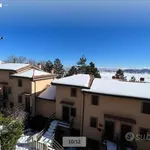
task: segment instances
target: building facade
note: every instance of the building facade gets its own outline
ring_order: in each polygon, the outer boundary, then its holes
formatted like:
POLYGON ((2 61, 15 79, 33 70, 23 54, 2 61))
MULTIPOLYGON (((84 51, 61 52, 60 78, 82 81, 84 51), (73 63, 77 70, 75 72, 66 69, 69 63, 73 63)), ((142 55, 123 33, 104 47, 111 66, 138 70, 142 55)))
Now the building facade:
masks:
POLYGON ((62 120, 69 121, 70 117, 74 118, 73 128, 80 130, 80 135, 85 136, 89 139, 97 141, 97 143, 102 143, 103 139, 112 141, 116 141, 118 137, 119 141, 128 142, 125 138, 127 132, 132 132, 137 139, 130 142, 130 146, 137 147, 138 150, 149 150, 150 145, 150 141, 145 140, 144 137, 149 133, 150 129, 150 95, 149 93, 150 83, 137 83, 125 82, 116 80, 112 80, 94 79, 92 81, 90 75, 89 78, 85 75, 72 75, 74 76, 64 78, 57 80, 52 81, 52 84, 56 86, 56 117, 62 120))
POLYGON ((29 112, 32 111, 32 114, 34 117, 36 109, 35 104, 36 101, 35 100, 36 96, 50 84, 52 80, 54 80, 56 76, 53 74, 48 73, 41 70, 40 68, 32 66, 28 64, 1 64, 0 67, 0 103, 1 107, 12 107, 20 105, 22 105, 25 110, 29 112))

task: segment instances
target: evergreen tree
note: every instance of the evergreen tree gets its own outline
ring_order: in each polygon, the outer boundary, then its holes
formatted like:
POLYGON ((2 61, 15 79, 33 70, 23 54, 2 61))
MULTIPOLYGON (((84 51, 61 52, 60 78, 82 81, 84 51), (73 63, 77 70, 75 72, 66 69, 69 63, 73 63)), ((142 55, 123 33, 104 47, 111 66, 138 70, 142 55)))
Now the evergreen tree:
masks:
POLYGON ((119 69, 116 71, 116 76, 115 74, 116 78, 123 79, 124 79, 124 74, 123 70, 119 69))
POLYGON ((63 65, 62 64, 60 60, 59 59, 55 59, 53 69, 54 67, 54 73, 57 74, 57 78, 59 78, 63 77, 64 73, 63 65))
POLYGON ((14 150, 16 145, 17 141, 20 137, 23 132, 23 126, 25 119, 26 121, 27 114, 23 109, 22 107, 14 107, 12 108, 8 108, 2 109, 1 107, 0 111, 0 126, 1 124, 0 131, 0 145, 2 150, 14 150), (1 115, 2 112, 3 115, 1 115))
POLYGON ((130 80, 130 82, 136 82, 136 79, 133 75, 130 80))
POLYGON ((53 64, 49 59, 44 65, 44 71, 49 72, 50 73, 53 68, 53 64))
POLYGON ((83 55, 77 63, 78 73, 83 74, 87 73, 86 72, 86 62, 87 60, 84 55, 83 55))
POLYGON ((93 77, 100 78, 101 78, 99 71, 95 66, 96 65, 92 62, 90 62, 88 66, 86 68, 86 74, 89 74, 91 73, 95 76, 93 77))
POLYGON ((76 73, 77 73, 77 68, 74 66, 72 66, 66 75, 66 76, 70 76, 76 73))

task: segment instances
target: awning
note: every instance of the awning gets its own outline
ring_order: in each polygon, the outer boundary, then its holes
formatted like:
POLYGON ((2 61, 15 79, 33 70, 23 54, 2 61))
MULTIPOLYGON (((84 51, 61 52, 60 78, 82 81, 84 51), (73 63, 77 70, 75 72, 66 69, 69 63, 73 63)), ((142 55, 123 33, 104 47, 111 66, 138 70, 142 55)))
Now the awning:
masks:
POLYGON ((104 118, 106 118, 120 121, 124 122, 133 123, 131 124, 136 124, 136 120, 135 120, 131 118, 129 118, 118 116, 108 114, 104 114, 104 118))
POLYGON ((8 83, 6 82, 0 82, 0 84, 4 85, 8 85, 8 83))
POLYGON ((62 101, 61 100, 60 104, 64 104, 73 106, 74 104, 74 102, 62 101))
POLYGON ((21 92, 21 95, 25 95, 30 96, 31 94, 27 92, 23 92, 22 94, 21 92))

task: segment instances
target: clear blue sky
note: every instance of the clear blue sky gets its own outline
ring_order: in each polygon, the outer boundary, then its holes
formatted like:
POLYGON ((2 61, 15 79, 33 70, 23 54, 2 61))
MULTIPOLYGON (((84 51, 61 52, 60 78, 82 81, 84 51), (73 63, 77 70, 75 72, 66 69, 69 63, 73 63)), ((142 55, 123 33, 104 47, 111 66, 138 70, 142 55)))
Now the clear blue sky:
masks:
POLYGON ((97 66, 121 67, 141 67, 150 66, 150 1, 138 0, 128 0, 124 1, 118 0, 114 1, 100 0, 95 1, 93 0, 78 0, 74 1, 72 0, 68 1, 48 0, 6 0, 1 2, 9 6, 0 8, 0 34, 6 38, 0 41, 0 60, 4 59, 8 56, 13 54, 19 56, 26 56, 26 57, 38 60, 53 60, 59 57, 64 65, 71 65, 76 63, 83 54, 87 57, 88 61, 94 61, 97 66))

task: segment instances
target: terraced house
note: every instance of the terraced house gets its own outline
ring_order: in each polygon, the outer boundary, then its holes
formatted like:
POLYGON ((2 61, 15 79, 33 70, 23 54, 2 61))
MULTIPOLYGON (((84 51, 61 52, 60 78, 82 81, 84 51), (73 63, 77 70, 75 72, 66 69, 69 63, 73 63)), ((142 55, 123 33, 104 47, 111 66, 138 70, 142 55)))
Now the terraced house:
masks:
POLYGON ((95 149, 97 149, 101 145, 103 140, 110 141, 115 144, 113 145, 119 146, 123 149, 123 147, 132 149, 143 150, 149 150, 150 142, 141 138, 146 136, 150 129, 150 93, 149 91, 150 87, 150 83, 140 83, 128 82, 110 79, 102 79, 94 78, 90 75, 83 75, 79 74, 52 81, 52 84, 56 86, 56 117, 62 120, 69 122, 70 118, 74 117, 74 122, 73 127, 79 132, 81 136, 86 136, 88 139, 88 144, 91 143, 96 146, 95 149), (141 140, 134 139, 134 137, 132 141, 127 141, 125 138, 126 133, 131 132, 135 135, 140 134, 141 140))
POLYGON ((0 64, 0 103, 1 107, 11 107, 19 105, 23 105, 24 109, 29 112, 30 111, 32 110, 32 114, 34 117, 36 109, 35 99, 38 94, 39 96, 39 93, 46 89, 49 84, 50 86, 51 81, 56 77, 56 75, 42 71, 40 68, 40 65, 37 67, 27 64, 19 64, 10 63, 6 64, 0 64))

